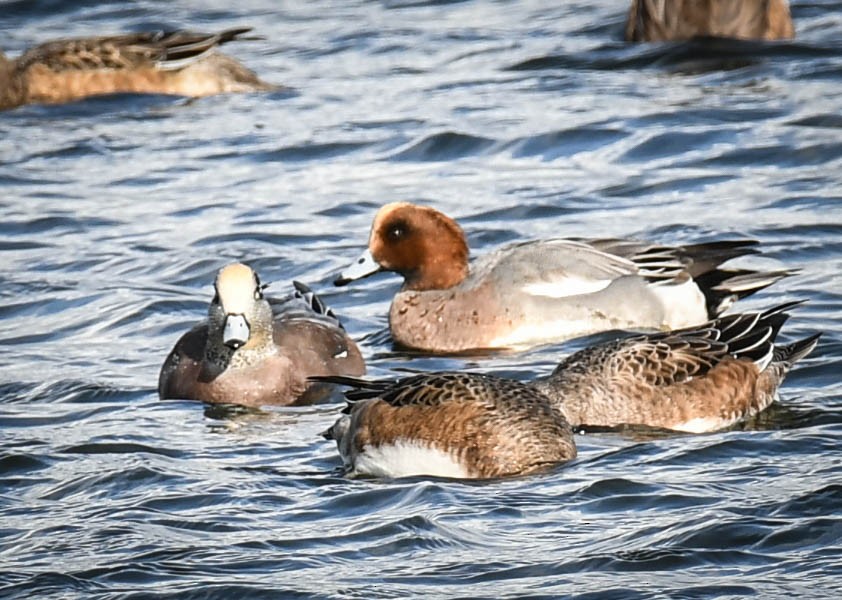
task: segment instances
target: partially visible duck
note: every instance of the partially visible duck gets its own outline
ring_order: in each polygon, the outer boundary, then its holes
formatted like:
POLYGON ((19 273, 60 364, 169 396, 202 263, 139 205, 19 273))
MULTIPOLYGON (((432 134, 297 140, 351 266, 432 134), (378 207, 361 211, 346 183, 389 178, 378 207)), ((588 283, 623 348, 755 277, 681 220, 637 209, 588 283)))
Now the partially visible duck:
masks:
POLYGON ((28 103, 62 103, 96 95, 119 93, 152 93, 198 97, 227 92, 244 92, 276 89, 234 59, 216 51, 218 46, 236 39, 252 28, 237 28, 215 33, 197 33, 186 31, 137 33, 114 36, 56 40, 34 47, 12 61, 0 52, 0 111, 28 103))
POLYGON ((567 339, 612 329, 673 329, 700 324, 724 311, 736 300, 753 293, 788 275, 789 271, 765 272, 719 268, 720 263, 756 251, 752 240, 722 241, 675 247, 633 240, 607 239, 551 239, 511 244, 469 263, 467 243, 463 231, 453 219, 430 207, 401 202, 384 205, 374 218, 367 251, 335 281, 338 286, 383 270, 402 274, 405 283, 393 300, 388 319, 393 339, 402 346, 432 352, 455 352, 474 349, 518 347, 567 339))
POLYGON ((552 408, 547 398, 529 385, 489 375, 458 373, 431 373, 390 381, 371 381, 340 377, 318 377, 317 380, 350 385, 353 389, 345 393, 350 402, 344 414, 324 435, 328 440, 335 440, 349 476, 400 477, 425 475, 454 478, 493 478, 539 472, 575 458, 576 450, 570 427, 559 412, 552 408))
POLYGON ((644 42, 686 40, 696 37, 715 37, 766 40, 792 39, 795 34, 787 0, 632 0, 625 31, 626 41, 644 42))
POLYGON ((592 347, 575 353, 562 362, 552 374, 535 382, 535 387, 550 398, 557 409, 575 426, 597 426, 640 425, 696 433, 718 430, 749 418, 769 406, 775 398, 779 387, 790 368, 814 349, 820 333, 786 345, 776 345, 775 341, 780 329, 789 316, 788 311, 800 302, 789 302, 762 312, 729 315, 691 329, 628 338, 592 347))
POLYGON ((245 264, 235 263, 220 269, 215 282, 215 294, 208 310, 208 318, 182 336, 165 360, 160 373, 158 390, 161 398, 195 399, 211 403, 229 403, 254 406, 277 404, 307 403, 325 391, 316 389, 306 379, 312 375, 362 375, 366 370, 357 346, 348 336, 332 312, 304 285, 296 282, 297 295, 281 305, 276 315, 263 293, 264 288, 255 272, 245 264))

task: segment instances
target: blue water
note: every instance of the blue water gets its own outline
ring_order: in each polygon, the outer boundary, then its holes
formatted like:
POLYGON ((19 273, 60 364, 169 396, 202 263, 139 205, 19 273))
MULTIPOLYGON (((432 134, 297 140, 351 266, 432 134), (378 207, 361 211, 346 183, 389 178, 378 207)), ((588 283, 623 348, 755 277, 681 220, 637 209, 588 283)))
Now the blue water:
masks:
POLYGON ((119 96, 0 114, 0 598, 531 598, 838 598, 842 576, 842 71, 841 4, 830 0, 793 1, 798 41, 768 46, 746 43, 628 46, 620 40, 625 1, 426 2, 57 2, 5 2, 0 10, 3 49, 12 56, 43 39, 160 27, 208 30, 251 24, 264 39, 228 45, 227 51, 287 91, 201 99, 119 96), (158 401, 155 390, 159 366, 179 334, 203 316, 216 269, 232 260, 248 261, 280 296, 299 278, 321 292, 360 343, 373 376, 393 375, 396 369, 472 369, 525 379, 549 371, 562 356, 599 338, 480 358, 421 358, 393 350, 386 329, 387 306, 400 281, 386 274, 340 290, 329 283, 364 248, 372 215, 381 204, 398 199, 429 203, 461 220, 476 255, 509 241, 554 236, 635 236, 670 243, 748 236, 762 241, 764 253, 739 262, 757 268, 798 268, 802 271, 739 305, 752 310, 790 299, 809 299, 783 330, 786 340, 824 331, 819 347, 785 380, 781 401, 750 424, 717 434, 644 436, 632 432, 577 435, 581 458, 546 475, 483 483, 439 480, 351 481, 339 476, 336 449, 317 435, 334 420, 339 404, 235 414, 184 401, 158 401))

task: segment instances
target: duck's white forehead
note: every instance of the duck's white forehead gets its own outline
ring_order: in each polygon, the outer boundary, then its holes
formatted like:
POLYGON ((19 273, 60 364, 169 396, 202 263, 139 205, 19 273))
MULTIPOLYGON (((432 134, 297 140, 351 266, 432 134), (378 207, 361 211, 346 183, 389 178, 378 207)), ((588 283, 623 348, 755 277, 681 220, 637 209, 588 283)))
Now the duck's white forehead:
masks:
POLYGON ((222 307, 228 313, 242 314, 248 312, 253 303, 256 284, 255 272, 249 267, 240 263, 233 263, 220 270, 216 280, 216 287, 222 307))

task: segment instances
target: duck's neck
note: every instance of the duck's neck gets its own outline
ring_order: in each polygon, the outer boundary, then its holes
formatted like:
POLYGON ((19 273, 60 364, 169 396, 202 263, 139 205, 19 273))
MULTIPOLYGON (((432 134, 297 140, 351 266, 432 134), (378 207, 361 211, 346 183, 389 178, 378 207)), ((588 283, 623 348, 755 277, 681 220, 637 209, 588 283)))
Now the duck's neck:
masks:
POLYGON ((467 248, 464 255, 453 255, 449 259, 439 260, 426 264, 415 271, 405 274, 405 282, 403 286, 405 290, 420 291, 449 289, 461 283, 468 276, 467 248))
POLYGON ((247 343, 239 348, 234 349, 223 343, 221 332, 214 335, 209 336, 205 349, 205 360, 221 370, 229 368, 241 368, 249 366, 272 354, 276 351, 272 336, 272 331, 263 329, 253 329, 247 343))

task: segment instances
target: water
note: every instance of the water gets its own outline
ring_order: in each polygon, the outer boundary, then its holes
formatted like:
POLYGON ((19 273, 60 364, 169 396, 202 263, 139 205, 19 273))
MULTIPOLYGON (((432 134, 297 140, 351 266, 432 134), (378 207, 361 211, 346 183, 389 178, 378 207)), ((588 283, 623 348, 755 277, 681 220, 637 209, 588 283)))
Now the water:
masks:
POLYGON ((118 96, 54 107, 26 107, 0 115, 0 596, 5 598, 566 597, 588 598, 837 597, 842 566, 842 327, 838 318, 842 304, 842 52, 838 1, 794 1, 798 41, 767 47, 751 44, 629 46, 619 41, 626 3, 605 0, 496 2, 154 2, 7 2, 0 10, 4 49, 11 55, 46 38, 158 27, 212 29, 250 24, 266 39, 229 45, 227 51, 287 91, 202 99, 118 96), (386 331, 387 306, 399 280, 386 274, 338 291, 329 282, 362 250, 375 209, 398 198, 429 203, 460 219, 476 255, 509 241, 554 236, 637 236, 669 243, 748 236, 763 241, 764 255, 741 260, 746 266, 803 270, 740 305, 751 310, 789 299, 809 299, 783 330, 786 340, 824 331, 819 348, 786 379, 780 402, 753 423, 717 434, 644 437, 631 432, 576 436, 581 458, 544 476, 478 483, 438 480, 348 481, 337 474, 337 450, 318 436, 334 419, 338 404, 236 415, 184 401, 156 400, 157 369, 179 334, 203 315, 216 269, 233 259, 249 261, 281 296, 295 277, 321 291, 360 343, 374 377, 399 369, 472 369, 528 379, 594 338, 484 358, 420 358, 392 349, 386 331))

